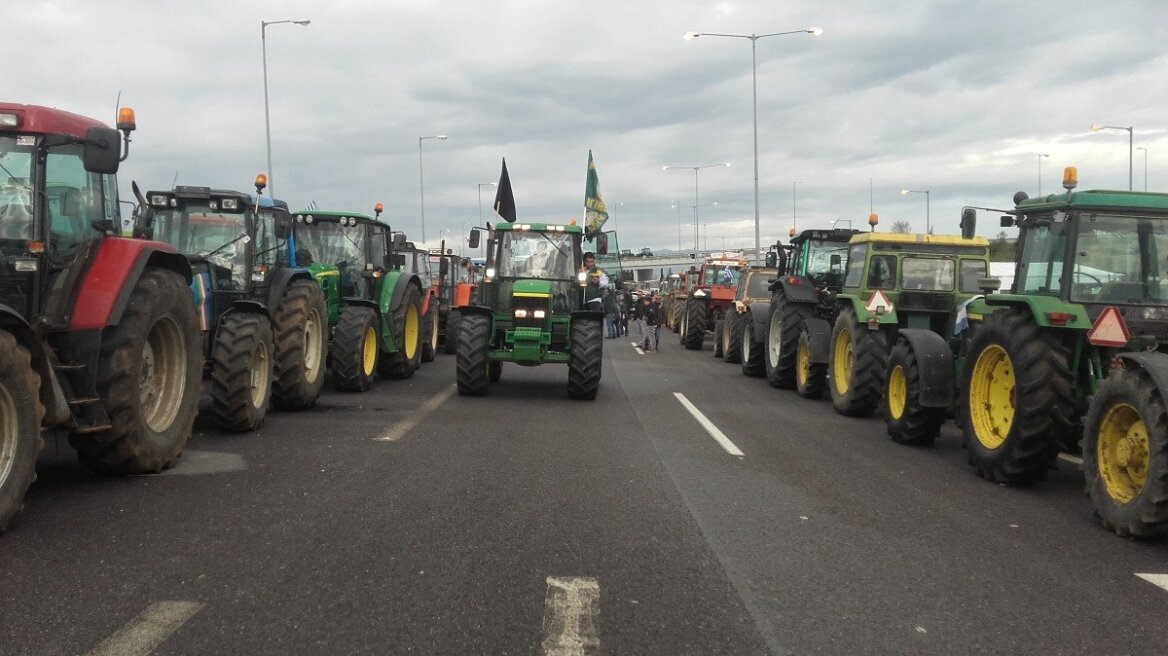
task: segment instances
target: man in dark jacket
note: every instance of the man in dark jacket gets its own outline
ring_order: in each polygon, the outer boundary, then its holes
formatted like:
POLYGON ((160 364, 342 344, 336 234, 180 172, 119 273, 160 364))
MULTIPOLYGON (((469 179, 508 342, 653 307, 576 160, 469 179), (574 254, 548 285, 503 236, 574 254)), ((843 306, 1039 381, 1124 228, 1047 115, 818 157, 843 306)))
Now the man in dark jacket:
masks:
POLYGON ((643 301, 641 309, 641 315, 646 327, 644 336, 642 342, 643 350, 656 352, 658 349, 660 334, 660 307, 656 299, 647 299, 643 301))

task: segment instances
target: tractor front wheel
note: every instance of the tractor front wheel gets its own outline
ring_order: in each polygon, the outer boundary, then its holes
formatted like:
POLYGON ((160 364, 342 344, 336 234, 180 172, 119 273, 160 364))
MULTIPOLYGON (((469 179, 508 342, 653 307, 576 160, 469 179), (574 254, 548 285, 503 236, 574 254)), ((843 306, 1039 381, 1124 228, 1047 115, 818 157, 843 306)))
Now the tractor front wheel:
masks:
POLYGON ((570 398, 590 400, 597 396, 601 375, 602 361, 603 335, 600 319, 578 318, 572 321, 569 369, 568 391, 570 398))
POLYGON ((455 354, 457 350, 457 338, 458 332, 461 322, 461 314, 455 309, 451 309, 448 314, 446 321, 446 326, 444 348, 446 354, 455 354))
POLYGON ((421 303, 419 290, 416 286, 399 281, 399 284, 409 284, 398 307, 393 309, 391 323, 396 350, 379 359, 379 371, 384 377, 394 379, 403 379, 411 377, 420 366, 423 339, 421 303))
POLYGON ((331 352, 331 366, 334 384, 337 389, 350 392, 364 392, 372 387, 376 371, 380 345, 377 314, 372 308, 360 306, 346 306, 342 312, 333 337, 331 352))
POLYGON ((1015 485, 1029 484, 1043 478, 1059 453, 1059 425, 1074 414, 1071 393, 1073 378, 1069 365, 1070 352, 1055 335, 1043 332, 1027 310, 1003 309, 988 316, 971 340, 962 376, 960 409, 963 420, 963 441, 970 460, 979 475, 993 482, 1015 485))
POLYGON ((731 363, 741 363, 742 359, 742 346, 746 322, 745 317, 734 312, 729 327, 724 333, 724 338, 726 342, 725 361, 731 363))
POLYGON ((684 306, 682 303, 675 301, 672 305, 670 310, 669 317, 670 317, 669 326, 673 333, 677 334, 680 333, 684 314, 682 310, 684 306))
POLYGON ((102 339, 97 372, 97 390, 110 421, 110 430, 70 435, 70 441, 85 466, 106 473, 129 474, 158 473, 173 463, 189 439, 198 409, 202 363, 197 315, 185 280, 173 271, 149 267, 138 280, 118 324, 107 329, 102 339))
POLYGON ((266 316, 250 312, 231 312, 220 318, 211 355, 212 361, 211 384, 212 410, 218 424, 226 430, 240 432, 257 430, 262 424, 269 406, 274 368, 272 357, 272 328, 266 316))
POLYGON ((489 365, 488 354, 490 343, 491 317, 479 314, 463 315, 457 337, 456 370, 456 379, 459 395, 481 396, 487 393, 489 382, 489 365))
POLYGON ((726 336, 725 331, 727 322, 731 319, 717 319, 715 323, 714 338, 714 347, 713 354, 715 358, 722 359, 725 353, 724 347, 725 347, 726 336))
POLYGON ((817 399, 821 397, 827 378, 827 363, 811 361, 810 334, 805 321, 800 321, 799 336, 796 351, 796 367, 795 378, 796 390, 801 397, 811 399, 817 399))
POLYGON ((921 385, 919 367, 915 352, 907 340, 899 339, 889 355, 885 392, 885 420, 888 433, 893 442, 906 445, 931 446, 936 440, 945 417, 945 408, 925 407, 920 404, 921 385))
POLYGON ((0 533, 4 532, 15 515, 22 510, 25 493, 36 477, 35 470, 37 456, 43 445, 41 426, 44 410, 39 398, 40 378, 31 367, 29 352, 19 345, 10 333, 0 331, 0 533))
POLYGON ((1116 370, 1102 383, 1092 401, 1088 412, 1082 447, 1083 467, 1087 492, 1104 526, 1121 536, 1148 537, 1168 533, 1168 421, 1163 393, 1147 373, 1140 369, 1116 370))
POLYGON ((869 330, 866 325, 859 324, 852 308, 844 308, 840 313, 833 328, 830 357, 831 382, 830 387, 834 407, 841 414, 849 416, 870 416, 879 404, 883 392, 888 353, 887 342, 882 332, 869 330))
POLYGON ((438 316, 439 310, 437 300, 431 299, 430 311, 425 316, 423 322, 423 340, 421 354, 421 362, 432 362, 435 358, 438 351, 438 341, 439 333, 438 316))
POLYGON ((685 309, 685 319, 682 340, 683 346, 689 350, 698 350, 702 349, 707 323, 707 306, 700 298, 687 302, 685 309))
POLYGON ((755 325, 750 313, 740 316, 740 321, 744 326, 740 333, 741 349, 741 357, 740 364, 743 375, 754 377, 759 377, 765 375, 765 354, 761 344, 755 341, 755 325))
POLYGON ((305 409, 314 405, 323 386, 328 342, 327 338, 328 322, 326 299, 320 286, 312 280, 296 280, 287 287, 272 320, 275 374, 272 383, 272 405, 280 409, 305 409))
POLYGON ((770 312, 765 339, 765 372, 770 386, 778 388, 790 388, 795 385, 798 342, 802 320, 813 316, 812 307, 805 303, 794 303, 787 300, 784 291, 780 288, 774 292, 770 306, 770 312))

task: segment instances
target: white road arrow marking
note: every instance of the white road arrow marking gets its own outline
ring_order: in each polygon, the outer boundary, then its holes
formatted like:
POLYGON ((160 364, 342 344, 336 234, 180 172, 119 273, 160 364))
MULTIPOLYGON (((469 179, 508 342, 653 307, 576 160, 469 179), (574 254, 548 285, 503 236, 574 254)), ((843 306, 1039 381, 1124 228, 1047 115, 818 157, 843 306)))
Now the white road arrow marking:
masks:
POLYGON ((541 653, 545 656, 584 656, 599 653, 599 635, 600 593, 597 579, 589 577, 546 577, 547 587, 542 629, 544 637, 541 643, 541 653))

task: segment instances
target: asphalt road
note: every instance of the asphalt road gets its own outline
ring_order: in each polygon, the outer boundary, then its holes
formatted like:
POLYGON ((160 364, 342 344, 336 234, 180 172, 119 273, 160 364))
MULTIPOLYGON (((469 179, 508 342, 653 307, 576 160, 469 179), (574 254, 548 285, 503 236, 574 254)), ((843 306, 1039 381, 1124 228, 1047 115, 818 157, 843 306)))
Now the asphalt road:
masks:
POLYGON ((1093 519, 1075 466, 1064 461, 1045 483, 1028 489, 1001 488, 974 477, 951 425, 934 449, 905 448, 887 441, 881 421, 840 418, 827 401, 807 402, 702 352, 684 351, 667 332, 660 353, 640 354, 627 339, 607 340, 601 393, 594 403, 567 400, 565 367, 508 368, 486 398, 453 395, 454 357, 441 355, 409 381, 384 381, 362 396, 327 391, 314 410, 272 414, 257 434, 224 434, 201 422, 178 467, 160 476, 111 479, 79 467, 65 442, 49 442, 21 524, 0 538, 0 654, 930 654, 1168 654, 1168 591, 1136 574, 1168 575, 1168 544, 1125 541, 1101 529, 1093 519), (676 393, 703 415, 726 443, 717 442, 676 393))

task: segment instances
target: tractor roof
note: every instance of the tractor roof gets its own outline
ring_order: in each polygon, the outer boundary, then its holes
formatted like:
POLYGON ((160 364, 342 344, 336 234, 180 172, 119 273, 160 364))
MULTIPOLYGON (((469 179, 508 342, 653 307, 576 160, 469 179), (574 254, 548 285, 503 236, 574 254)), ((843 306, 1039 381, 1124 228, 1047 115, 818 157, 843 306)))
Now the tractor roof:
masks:
POLYGON ((315 220, 323 220, 327 221, 336 220, 343 218, 352 218, 363 222, 378 223, 378 221, 371 217, 360 213, 334 211, 320 210, 306 210, 299 211, 294 215, 297 217, 307 216, 311 215, 315 220))
POLYGON ((1016 212, 1024 213, 1058 209, 1087 209, 1128 211, 1141 210, 1149 210, 1159 212, 1168 212, 1168 194, 1164 193, 1109 190, 1086 190, 1067 194, 1056 194, 1035 198, 1029 198, 1017 203, 1016 212))
POLYGON ((562 232, 582 234, 583 230, 582 226, 565 224, 529 223, 511 222, 500 222, 494 225, 495 230, 507 231, 562 232))
MULTIPOLYGON (((152 199, 156 196, 172 196, 177 199, 192 200, 209 200, 213 198, 230 198, 238 200, 244 206, 255 208, 258 200, 256 196, 233 190, 213 189, 208 187, 188 186, 176 186, 173 190, 163 191, 148 191, 145 196, 152 207, 163 207, 152 199)), ((287 210, 287 203, 283 200, 260 196, 258 202, 260 208, 277 208, 287 210)))
POLYGON ((23 133, 44 134, 62 134, 77 138, 84 138, 89 127, 108 128, 109 126, 97 120, 62 110, 43 106, 0 102, 0 114, 15 114, 17 118, 16 128, 4 128, 0 130, 23 133))
POLYGON ((848 242, 852 235, 860 234, 860 230, 839 228, 840 229, 811 229, 805 230, 790 239, 790 244, 797 244, 807 240, 833 241, 848 242))
POLYGON ((851 243, 922 244, 929 244, 947 246, 984 246, 988 247, 989 243, 986 238, 978 236, 967 239, 959 235, 940 235, 913 233, 891 233, 861 232, 851 237, 851 243))

